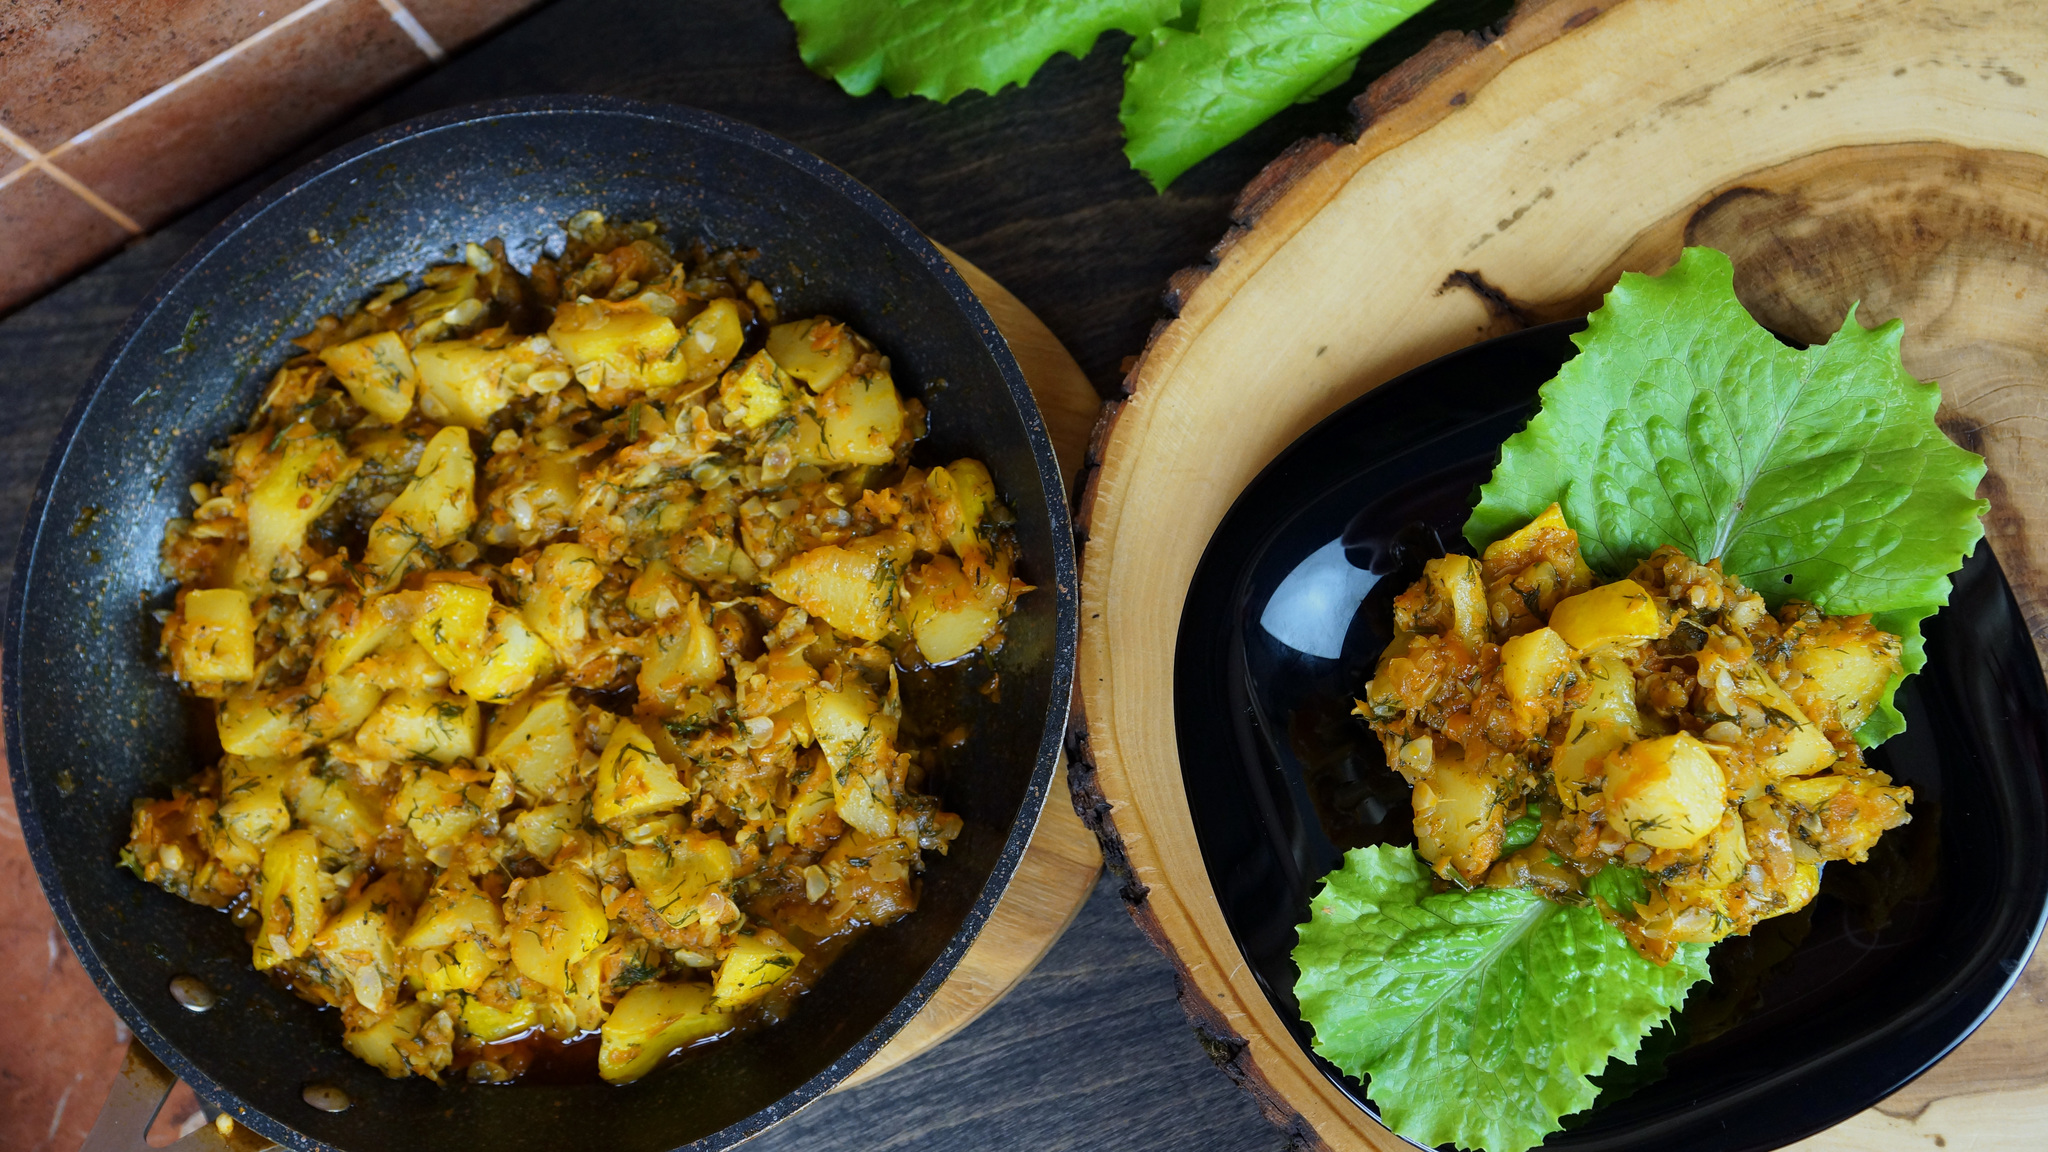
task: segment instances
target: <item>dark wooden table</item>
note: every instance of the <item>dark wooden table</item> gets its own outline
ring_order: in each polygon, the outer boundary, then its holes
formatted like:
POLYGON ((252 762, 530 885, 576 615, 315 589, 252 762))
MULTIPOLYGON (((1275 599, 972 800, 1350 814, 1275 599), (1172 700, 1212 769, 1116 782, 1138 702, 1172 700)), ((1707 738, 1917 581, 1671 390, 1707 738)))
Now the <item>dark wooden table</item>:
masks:
MULTIPOLYGON (((0 593, 11 573, 18 531, 51 441, 106 346, 147 290, 200 236, 260 187, 336 143, 419 114, 490 98, 558 92, 600 93, 692 105, 755 123, 818 153, 876 189, 930 234, 999 279, 1052 327, 1100 390, 1109 391, 1161 312, 1160 295, 1171 272, 1200 262, 1227 229, 1239 189, 1296 138, 1348 129, 1350 97, 1442 27, 1478 27, 1505 14, 1505 0, 1450 0, 1370 52, 1352 82, 1318 101, 1293 108, 1157 194, 1125 164, 1117 115, 1125 37, 1108 36, 1085 61, 1060 55, 1026 88, 992 97, 972 94, 945 105, 875 96, 857 100, 801 67, 791 28, 769 0, 561 0, 500 31, 442 69, 386 97, 285 160, 0 322, 0 593)), ((830 1096, 755 1143, 759 1149, 1118 1149, 1279 1149, 1287 1142, 1210 1061, 1176 1005, 1173 971, 1124 914, 1113 883, 1105 882, 1035 974, 980 1020, 920 1059, 867 1086, 830 1096)))

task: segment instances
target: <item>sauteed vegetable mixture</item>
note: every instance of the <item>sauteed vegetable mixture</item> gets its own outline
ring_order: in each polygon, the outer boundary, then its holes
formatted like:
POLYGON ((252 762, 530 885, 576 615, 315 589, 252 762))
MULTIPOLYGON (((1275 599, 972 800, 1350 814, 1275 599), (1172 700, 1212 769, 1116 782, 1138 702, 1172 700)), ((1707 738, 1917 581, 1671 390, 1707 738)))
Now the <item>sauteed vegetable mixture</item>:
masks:
POLYGON ((998 646, 1020 583, 1008 517, 987 467, 971 458, 927 469, 906 462, 925 411, 894 384, 886 356, 831 317, 785 319, 740 250, 672 249, 652 224, 619 225, 588 211, 568 221, 565 251, 519 274, 495 239, 317 324, 269 384, 247 428, 217 450, 217 479, 191 486, 197 510, 165 528, 162 569, 179 587, 162 646, 183 689, 213 704, 222 757, 167 799, 138 799, 122 862, 148 883, 233 915, 248 932, 255 966, 341 1016, 346 1047, 390 1076, 516 1078, 543 1041, 600 1032, 599 1073, 613 1082, 641 1077, 674 1051, 780 1015, 855 933, 911 913, 927 852, 944 853, 963 825, 921 789, 920 751, 899 740, 899 670, 963 660, 998 646))

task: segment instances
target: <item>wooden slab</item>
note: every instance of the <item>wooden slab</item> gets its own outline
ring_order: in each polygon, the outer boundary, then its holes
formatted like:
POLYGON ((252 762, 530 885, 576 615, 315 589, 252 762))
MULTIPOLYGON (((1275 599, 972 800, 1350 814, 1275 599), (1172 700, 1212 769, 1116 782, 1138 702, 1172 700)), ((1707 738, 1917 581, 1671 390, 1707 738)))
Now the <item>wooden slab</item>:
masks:
MULTIPOLYGON (((1085 539, 1080 690, 1087 736, 1074 747, 1076 788, 1141 925, 1184 969, 1183 1001, 1221 1063, 1304 1147, 1402 1148, 1322 1077, 1295 1044, 1240 959, 1208 884, 1182 790, 1171 705, 1173 648, 1186 590, 1207 539, 1239 491, 1276 453, 1329 412, 1398 373, 1485 337, 1588 310, 1623 270, 1661 271, 1687 242, 1715 244, 1735 257, 1738 293, 1763 323, 1795 336, 1823 338, 1856 298, 1865 324, 1903 316, 1907 368, 1944 384, 1943 427, 1990 462, 1988 537, 2019 597, 2038 649, 2048 635, 2048 474, 2040 451, 2048 391, 2048 9, 2020 0, 1873 2, 1866 0, 1525 0, 1498 37, 1446 35, 1359 98, 1357 141, 1311 140, 1296 146, 1247 189, 1212 265, 1177 275, 1167 296, 1178 317, 1160 326, 1098 430, 1080 513, 1085 539)), ((2038 958, 1991 1022, 1941 1065, 1884 1104, 1809 1142, 1810 1149, 2039 1148, 2048 1122, 2048 967, 2038 958)))

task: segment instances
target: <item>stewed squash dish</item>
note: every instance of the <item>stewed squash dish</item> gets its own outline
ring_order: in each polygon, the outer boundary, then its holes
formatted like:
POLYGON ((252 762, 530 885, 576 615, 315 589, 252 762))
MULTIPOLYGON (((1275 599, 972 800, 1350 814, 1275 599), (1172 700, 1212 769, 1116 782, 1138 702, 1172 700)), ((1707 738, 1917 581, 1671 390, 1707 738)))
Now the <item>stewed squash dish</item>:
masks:
POLYGON ((912 912, 921 871, 963 828, 921 785, 927 759, 902 730, 904 673, 993 652, 1022 584, 1008 514, 989 469, 975 459, 912 466, 925 409, 892 379, 889 358, 846 324, 827 316, 785 317, 739 251, 671 248, 651 224, 620 225, 587 211, 569 221, 563 251, 520 274, 495 240, 317 323, 265 389, 247 428, 218 448, 216 477, 192 485, 193 513, 167 525, 161 553, 176 605, 162 615, 163 656, 183 690, 211 705, 220 757, 168 798, 137 800, 123 862, 145 881, 231 914, 247 932, 253 963, 308 1000, 338 1009, 346 1048, 392 1077, 515 1079, 544 1042, 595 1036, 597 1073, 615 1082, 639 1078, 673 1052, 778 1017, 853 934, 912 912))

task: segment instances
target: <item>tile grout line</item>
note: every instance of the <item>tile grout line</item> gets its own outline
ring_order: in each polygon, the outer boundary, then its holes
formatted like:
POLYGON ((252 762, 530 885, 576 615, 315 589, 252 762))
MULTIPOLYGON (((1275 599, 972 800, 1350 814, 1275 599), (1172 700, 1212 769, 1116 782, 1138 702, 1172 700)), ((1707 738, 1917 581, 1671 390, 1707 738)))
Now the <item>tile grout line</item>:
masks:
POLYGON ((52 162, 46 156, 4 125, 0 123, 0 140, 28 162, 0 182, 0 188, 28 171, 39 170, 61 185, 77 195, 93 208, 132 235, 141 235, 144 231, 137 222, 101 197, 86 185, 52 162))
POLYGON ((393 21, 434 64, 444 63, 447 54, 434 38, 400 0, 377 0, 393 21))
POLYGON ((207 74, 216 71, 247 50, 332 4, 337 0, 309 0, 305 4, 177 77, 50 150, 47 158, 55 158, 92 139, 97 135, 163 100, 207 74))

